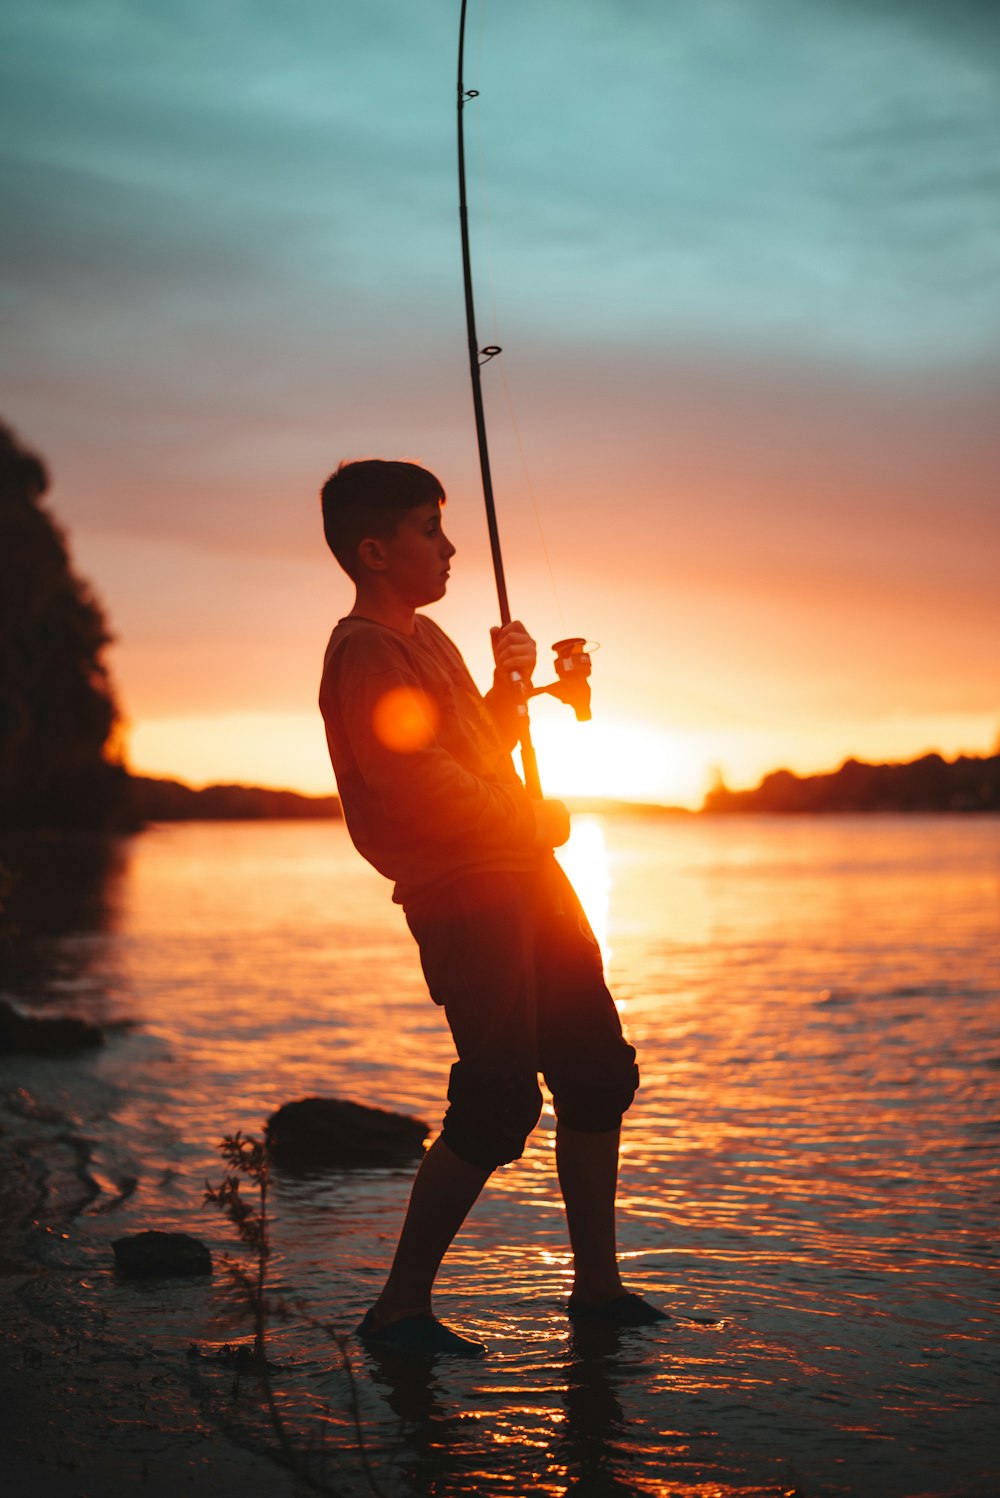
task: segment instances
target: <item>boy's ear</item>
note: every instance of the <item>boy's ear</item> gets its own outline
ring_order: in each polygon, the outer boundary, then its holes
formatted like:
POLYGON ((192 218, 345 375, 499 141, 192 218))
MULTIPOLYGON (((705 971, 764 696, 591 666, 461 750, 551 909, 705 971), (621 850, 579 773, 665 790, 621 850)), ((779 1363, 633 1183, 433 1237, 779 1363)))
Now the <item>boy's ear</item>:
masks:
POLYGON ((358 557, 360 565, 368 570, 380 572, 385 570, 386 562, 385 550, 380 540, 376 538, 367 537, 360 542, 358 548, 358 557))

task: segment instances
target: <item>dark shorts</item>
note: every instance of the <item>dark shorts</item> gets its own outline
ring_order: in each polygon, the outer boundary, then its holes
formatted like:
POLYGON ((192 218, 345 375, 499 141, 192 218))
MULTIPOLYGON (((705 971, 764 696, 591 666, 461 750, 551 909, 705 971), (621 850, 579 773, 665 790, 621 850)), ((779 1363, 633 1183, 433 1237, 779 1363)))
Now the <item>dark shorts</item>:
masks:
POLYGON ((624 1039, 618 1014, 604 979, 600 950, 576 894, 554 858, 536 872, 475 874, 440 889, 424 903, 407 909, 407 922, 419 945, 422 967, 432 998, 444 1007, 459 1057, 451 1073, 443 1136, 457 1155, 489 1169, 519 1157, 542 1109, 537 1074, 543 1075, 560 1122, 584 1133, 616 1130, 639 1085, 634 1050, 624 1039))

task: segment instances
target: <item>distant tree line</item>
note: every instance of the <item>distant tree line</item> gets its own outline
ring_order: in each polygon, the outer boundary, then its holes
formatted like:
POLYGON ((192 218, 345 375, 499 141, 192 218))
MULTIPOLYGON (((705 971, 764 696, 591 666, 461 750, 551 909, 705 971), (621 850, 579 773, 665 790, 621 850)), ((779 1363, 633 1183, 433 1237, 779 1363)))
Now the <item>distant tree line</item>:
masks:
POLYGON ((341 817, 341 808, 337 796, 308 796, 292 791, 231 784, 217 784, 196 790, 178 781, 132 775, 129 782, 129 808, 136 823, 183 820, 242 820, 277 819, 293 820, 341 817))
POLYGON ((986 757, 960 756, 950 763, 934 752, 906 764, 883 763, 871 764, 849 759, 835 772, 802 778, 785 769, 767 775, 754 790, 733 791, 721 784, 708 793, 702 810, 707 813, 767 813, 962 812, 1000 811, 1000 754, 986 757))
POLYGON ((74 572, 63 533, 42 502, 49 482, 43 461, 20 445, 11 430, 0 422, 0 825, 100 826, 115 822, 125 801, 127 775, 116 750, 119 713, 104 654, 111 638, 100 606, 87 584, 74 572))

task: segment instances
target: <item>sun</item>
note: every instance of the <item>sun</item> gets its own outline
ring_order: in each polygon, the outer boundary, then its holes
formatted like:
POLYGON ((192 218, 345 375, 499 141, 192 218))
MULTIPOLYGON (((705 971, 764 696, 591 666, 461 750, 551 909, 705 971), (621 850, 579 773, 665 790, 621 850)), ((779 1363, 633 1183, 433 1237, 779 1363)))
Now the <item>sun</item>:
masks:
POLYGON ((545 794, 560 797, 589 796, 623 800, 646 801, 694 808, 701 805, 708 780, 708 767, 700 748, 679 733, 670 732, 636 719, 594 720, 580 724, 562 708, 559 718, 546 705, 532 710, 532 736, 537 752, 541 781, 545 794))
MULTIPOLYGON (((632 717, 603 718, 580 724, 563 705, 544 700, 532 704, 531 722, 544 794, 555 797, 592 797, 699 808, 708 785, 712 746, 682 731, 670 731, 632 717)), ((309 794, 332 794, 334 783, 318 714, 257 714, 141 721, 131 733, 130 761, 137 773, 178 776, 197 786, 218 781, 294 788, 309 794)), ((425 704, 394 703, 379 728, 404 750, 418 748, 432 730, 425 704)))

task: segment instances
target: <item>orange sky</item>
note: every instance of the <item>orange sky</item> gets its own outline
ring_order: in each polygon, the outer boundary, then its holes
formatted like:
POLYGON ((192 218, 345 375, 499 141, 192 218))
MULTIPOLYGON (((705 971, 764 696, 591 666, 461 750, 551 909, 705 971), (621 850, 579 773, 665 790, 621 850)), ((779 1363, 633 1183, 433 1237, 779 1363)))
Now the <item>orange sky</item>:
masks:
MULTIPOLYGON (((547 790, 698 803, 716 766, 733 785, 748 784, 779 763, 803 771, 831 768, 845 757, 906 758, 928 749, 988 751, 1000 726, 995 693, 995 645, 1000 629, 994 565, 1000 533, 990 487, 997 466, 997 440, 980 437, 978 451, 948 424, 948 399, 917 384, 907 392, 831 387, 807 394, 802 371, 781 400, 769 389, 746 434, 750 405, 764 397, 701 374, 698 412, 665 409, 658 425, 635 413, 630 428, 617 425, 623 453, 582 440, 569 460, 531 480, 538 508, 516 470, 510 492, 499 489, 511 603, 543 645, 570 632, 594 638, 594 722, 584 727, 555 702, 535 704, 536 733, 547 790), (810 425, 816 401, 823 405, 819 430, 810 425)), ((350 603, 350 586, 320 547, 314 501, 304 473, 287 545, 264 550, 104 541, 100 561, 115 597, 147 622, 116 652, 124 695, 134 718, 133 757, 138 767, 197 779, 240 778, 326 790, 330 785, 321 729, 313 710, 318 664, 328 626, 350 603)), ((437 462, 449 488, 447 529, 459 548, 448 597, 432 612, 460 643, 480 681, 489 678, 487 631, 496 611, 474 455, 466 453, 456 480, 437 462)))
MULTIPOLYGON (((470 125, 470 206, 481 340, 504 345, 483 376, 511 605, 543 644, 577 632, 597 641, 592 725, 545 701, 535 718, 545 788, 697 804, 716 767, 736 787, 781 764, 806 773, 844 760, 992 750, 1000 727, 995 645, 999 637, 1000 204, 989 184, 1000 123, 1000 15, 963 0, 947 8, 768 5, 623 8, 580 0, 571 8, 484 9, 474 23, 467 84, 481 89, 470 125)), ((81 0, 53 29, 42 10, 17 0, 0 23, 0 120, 7 145, 11 233, 0 244, 0 270, 9 305, 0 412, 52 468, 52 504, 118 635, 112 654, 136 769, 187 778, 331 789, 315 695, 325 638, 351 592, 321 543, 317 489, 343 456, 415 456, 437 472, 449 493, 447 528, 459 548, 449 596, 433 610, 485 682, 495 612, 468 389, 454 170, 454 20, 449 8, 299 6, 294 16, 191 14, 169 0, 143 17, 81 0)))

